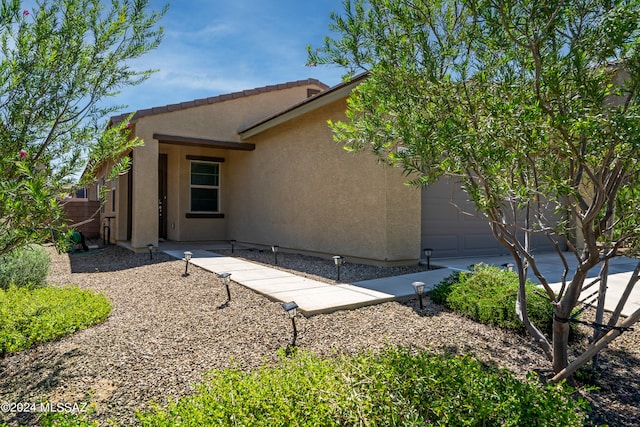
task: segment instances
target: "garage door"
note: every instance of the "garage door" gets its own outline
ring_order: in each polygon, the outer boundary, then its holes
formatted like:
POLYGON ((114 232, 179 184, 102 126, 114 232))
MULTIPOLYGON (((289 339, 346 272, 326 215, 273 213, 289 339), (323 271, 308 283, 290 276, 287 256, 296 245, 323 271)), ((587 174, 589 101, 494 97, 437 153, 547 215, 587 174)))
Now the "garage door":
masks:
MULTIPOLYGON (((422 248, 433 248, 433 257, 463 257, 470 256, 503 255, 507 254, 506 249, 498 243, 491 231, 488 221, 475 211, 473 204, 468 201, 469 197, 453 179, 443 179, 422 190, 422 227, 421 238, 422 248)), ((552 251, 552 245, 543 235, 536 235, 532 242, 532 249, 536 252, 552 251)))

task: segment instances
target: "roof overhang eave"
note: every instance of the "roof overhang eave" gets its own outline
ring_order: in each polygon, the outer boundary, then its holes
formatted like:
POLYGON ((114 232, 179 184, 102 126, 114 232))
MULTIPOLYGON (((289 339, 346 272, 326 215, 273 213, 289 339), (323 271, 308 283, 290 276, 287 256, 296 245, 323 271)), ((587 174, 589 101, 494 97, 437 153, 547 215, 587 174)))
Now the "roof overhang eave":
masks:
POLYGON ((159 141, 159 143, 175 145, 223 149, 230 150, 251 151, 255 150, 255 144, 249 143, 228 141, 214 140, 210 139, 189 137, 154 133, 153 138, 159 141))

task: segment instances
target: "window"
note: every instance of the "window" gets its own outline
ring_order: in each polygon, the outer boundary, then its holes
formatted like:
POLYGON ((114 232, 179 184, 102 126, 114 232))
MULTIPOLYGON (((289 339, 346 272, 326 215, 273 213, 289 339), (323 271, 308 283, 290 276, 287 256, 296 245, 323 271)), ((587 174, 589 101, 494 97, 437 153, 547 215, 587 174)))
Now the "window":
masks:
POLYGON ((219 173, 220 165, 217 163, 209 162, 191 161, 190 191, 190 197, 191 203, 190 208, 191 212, 219 212, 219 173))

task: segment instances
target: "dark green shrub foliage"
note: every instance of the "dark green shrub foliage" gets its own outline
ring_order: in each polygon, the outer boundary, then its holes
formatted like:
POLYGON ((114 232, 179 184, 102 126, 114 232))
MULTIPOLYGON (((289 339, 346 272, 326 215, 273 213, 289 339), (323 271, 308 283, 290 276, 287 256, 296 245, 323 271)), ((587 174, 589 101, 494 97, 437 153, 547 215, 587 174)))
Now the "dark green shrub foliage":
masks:
POLYGON ((23 350, 39 343, 55 339, 102 321, 107 317, 111 309, 111 305, 105 296, 75 287, 44 287, 29 289, 12 286, 6 290, 0 289, 0 354, 23 350))
MULTIPOLYGON (((517 273, 487 265, 479 265, 474 268, 472 272, 456 272, 435 287, 430 294, 433 301, 480 322, 522 332, 527 332, 515 313, 515 303, 517 298, 518 282, 517 273)), ((552 325, 553 307, 549 300, 533 283, 529 282, 526 287, 528 313, 531 320, 539 329, 550 336, 552 325)))
POLYGON ((158 408, 153 412, 138 415, 142 426, 276 426, 427 426, 431 425, 506 426, 579 426, 584 418, 584 401, 571 398, 572 390, 564 385, 542 386, 534 375, 524 381, 517 380, 507 371, 484 367, 478 360, 467 356, 448 357, 432 355, 425 352, 414 353, 406 349, 389 349, 379 354, 368 353, 324 359, 300 351, 292 359, 283 359, 276 367, 265 367, 253 372, 231 369, 213 371, 205 384, 201 385, 195 395, 171 404, 166 409, 158 408))
POLYGON ((437 304, 446 305, 446 301, 451 291, 451 287, 459 281, 460 275, 463 272, 455 271, 445 278, 432 289, 429 293, 431 300, 437 304))
POLYGON ((49 271, 51 259, 43 247, 36 245, 30 245, 12 251, 4 255, 0 256, 0 289, 7 289, 12 284, 19 286, 40 286, 44 284, 49 271))

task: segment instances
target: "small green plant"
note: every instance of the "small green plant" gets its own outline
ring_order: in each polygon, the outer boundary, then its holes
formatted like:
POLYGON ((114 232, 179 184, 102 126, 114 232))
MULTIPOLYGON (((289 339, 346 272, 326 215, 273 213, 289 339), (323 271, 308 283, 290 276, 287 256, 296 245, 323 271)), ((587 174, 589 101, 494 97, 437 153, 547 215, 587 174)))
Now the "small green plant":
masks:
POLYGON ((0 354, 19 351, 33 346, 39 343, 55 339, 100 322, 106 319, 111 309, 111 304, 105 296, 75 287, 43 287, 31 289, 17 287, 13 285, 6 290, 0 289, 0 354))
POLYGON ((283 425, 300 426, 374 426, 427 425, 580 426, 585 416, 586 403, 581 399, 573 400, 572 389, 563 384, 543 386, 534 374, 520 382, 509 371, 486 367, 470 356, 442 356, 400 348, 391 348, 378 353, 369 352, 356 355, 321 358, 300 350, 292 358, 284 358, 275 366, 265 366, 255 371, 247 372, 237 369, 218 370, 211 372, 207 381, 199 387, 195 395, 170 404, 167 408, 156 407, 154 411, 137 414, 141 426, 193 426, 208 425, 225 426, 240 425, 263 426, 283 425))
POLYGON ((97 421, 89 420, 87 414, 84 413, 78 414, 66 412, 52 412, 50 413, 45 413, 40 417, 39 423, 41 427, 97 427, 101 424, 97 421))
MULTIPOLYGON (((492 266, 483 264, 474 267, 472 272, 457 272, 446 278, 431 291, 430 295, 433 301, 481 323, 490 324, 524 333, 525 329, 515 312, 515 303, 517 298, 518 282, 517 273, 492 266)), ((552 327, 553 307, 546 295, 542 295, 534 283, 528 281, 526 288, 528 314, 532 322, 546 334, 551 335, 552 327)), ((572 328, 574 334, 578 328, 572 328)))
POLYGON ((0 256, 0 289, 7 289, 11 285, 32 287, 37 286, 42 286, 45 282, 51 262, 48 254, 43 247, 36 245, 31 245, 22 247, 0 256))
POLYGON ((451 287, 460 281, 460 277, 461 271, 455 271, 446 277, 432 289, 429 293, 431 300, 437 304, 446 305, 447 298, 451 292, 451 287))

